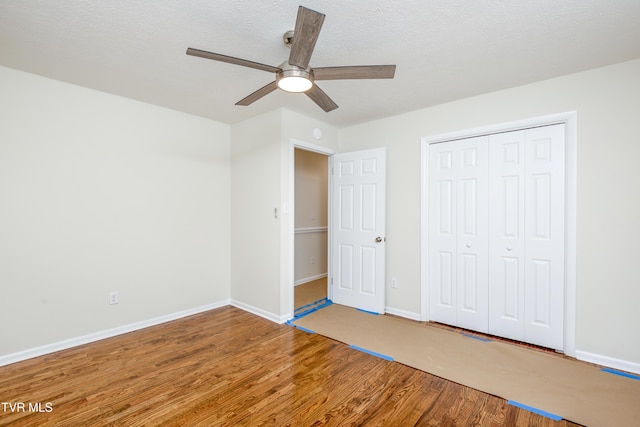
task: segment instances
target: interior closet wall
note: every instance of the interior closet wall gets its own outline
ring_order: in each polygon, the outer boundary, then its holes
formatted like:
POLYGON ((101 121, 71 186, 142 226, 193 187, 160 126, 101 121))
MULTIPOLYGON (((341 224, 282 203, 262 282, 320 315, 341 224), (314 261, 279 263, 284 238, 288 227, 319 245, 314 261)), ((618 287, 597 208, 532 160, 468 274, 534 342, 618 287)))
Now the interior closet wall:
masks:
POLYGON ((295 149, 295 262, 294 279, 296 285, 320 278, 325 277, 327 273, 327 241, 328 177, 328 156, 300 149, 295 149))

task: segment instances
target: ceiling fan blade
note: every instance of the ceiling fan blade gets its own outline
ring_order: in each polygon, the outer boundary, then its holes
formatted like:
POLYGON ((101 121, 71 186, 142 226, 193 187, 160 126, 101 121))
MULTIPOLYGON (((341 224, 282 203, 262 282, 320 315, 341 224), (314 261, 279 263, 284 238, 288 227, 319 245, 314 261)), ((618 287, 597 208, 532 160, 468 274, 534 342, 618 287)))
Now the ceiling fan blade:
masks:
POLYGON ((332 67, 327 67, 313 68, 314 80, 320 80, 354 79, 389 79, 394 78, 396 66, 394 65, 376 65, 372 66, 354 66, 332 67))
POLYGON ((311 89, 305 92, 308 97, 310 98, 327 113, 339 107, 329 96, 316 85, 314 84, 311 89))
POLYGON ((302 6, 299 6, 289 60, 289 64, 305 69, 307 68, 323 23, 325 15, 302 6))
POLYGON ((234 105, 247 106, 258 100, 266 95, 270 93, 278 88, 276 81, 273 81, 244 98, 234 105))
POLYGON ((188 48, 186 52, 187 55, 195 56, 218 61, 224 62, 247 67, 270 72, 276 72, 281 71, 281 68, 242 59, 224 55, 205 51, 192 48, 188 48))

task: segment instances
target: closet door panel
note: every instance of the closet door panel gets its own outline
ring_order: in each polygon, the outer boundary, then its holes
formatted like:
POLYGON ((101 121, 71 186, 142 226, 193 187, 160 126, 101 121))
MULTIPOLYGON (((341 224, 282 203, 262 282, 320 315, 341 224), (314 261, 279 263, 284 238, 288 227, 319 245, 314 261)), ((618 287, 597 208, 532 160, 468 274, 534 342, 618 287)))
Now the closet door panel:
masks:
POLYGON ((488 302, 488 259, 487 236, 488 209, 486 201, 488 196, 488 178, 487 171, 488 157, 487 136, 431 145, 429 153, 429 251, 428 257, 429 269, 429 307, 431 320, 480 331, 486 332, 488 324, 487 312, 488 302))
POLYGON ((525 250, 524 227, 525 217, 525 135, 524 130, 493 135, 489 139, 489 184, 490 188, 489 251, 489 333, 517 340, 524 340, 524 316, 525 271, 524 262, 525 250))
POLYGON ((564 236, 565 167, 564 124, 543 127, 526 130, 526 192, 525 209, 528 219, 525 225, 526 258, 525 302, 526 300, 525 341, 561 350, 564 344, 564 291, 565 287, 564 236))
POLYGON ((429 291, 429 308, 431 320, 456 325, 456 308, 457 304, 456 283, 456 177, 454 166, 455 146, 445 144, 434 144, 429 151, 429 225, 428 231, 429 235, 428 271, 429 291))
POLYGON ((456 166, 457 178, 457 234, 456 238, 457 268, 457 326, 482 332, 488 332, 488 168, 488 137, 476 137, 455 142, 459 155, 455 158, 458 162, 456 166))

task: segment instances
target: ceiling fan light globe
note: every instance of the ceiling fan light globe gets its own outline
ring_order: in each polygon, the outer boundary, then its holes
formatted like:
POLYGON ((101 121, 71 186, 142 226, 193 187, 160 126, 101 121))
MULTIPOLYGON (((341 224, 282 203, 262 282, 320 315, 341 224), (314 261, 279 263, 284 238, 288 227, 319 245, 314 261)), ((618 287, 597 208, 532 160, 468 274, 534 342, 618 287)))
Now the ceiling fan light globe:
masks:
POLYGON ((304 77, 294 76, 284 77, 278 80, 278 87, 284 91, 297 93, 301 92, 305 92, 311 88, 313 84, 310 80, 304 77))
POLYGON ((310 89, 313 85, 313 77, 310 71, 289 65, 290 64, 283 64, 283 70, 277 73, 276 78, 277 84, 279 88, 288 92, 293 92, 295 93, 304 92, 310 89))

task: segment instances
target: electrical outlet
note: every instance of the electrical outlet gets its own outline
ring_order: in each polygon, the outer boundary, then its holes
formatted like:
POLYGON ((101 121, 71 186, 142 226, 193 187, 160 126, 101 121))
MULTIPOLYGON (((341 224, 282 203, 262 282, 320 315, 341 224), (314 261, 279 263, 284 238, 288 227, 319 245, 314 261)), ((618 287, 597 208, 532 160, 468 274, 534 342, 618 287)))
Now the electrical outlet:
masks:
POLYGON ((109 305, 118 304, 118 292, 116 291, 111 291, 109 295, 109 305))
POLYGON ((310 259, 310 263, 313 264, 315 264, 316 260, 316 259, 315 257, 311 257, 310 259))
POLYGON ((397 288, 397 283, 396 278, 392 278, 391 281, 391 288, 397 288))

